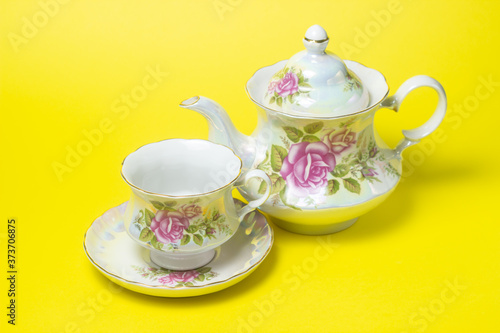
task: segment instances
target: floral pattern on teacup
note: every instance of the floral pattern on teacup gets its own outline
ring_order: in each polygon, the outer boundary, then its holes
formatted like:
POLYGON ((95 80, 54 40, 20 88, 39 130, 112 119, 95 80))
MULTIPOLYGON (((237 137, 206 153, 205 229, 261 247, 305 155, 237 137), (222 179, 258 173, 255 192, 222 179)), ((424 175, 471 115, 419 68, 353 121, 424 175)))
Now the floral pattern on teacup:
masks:
POLYGON ((194 286, 202 282, 210 280, 219 275, 215 272, 213 272, 211 267, 202 267, 194 270, 184 271, 177 271, 160 268, 149 267, 131 266, 141 277, 146 278, 151 281, 156 281, 162 285, 171 287, 190 286, 194 286))
POLYGON ((179 212, 173 212, 165 210, 159 210, 151 221, 150 228, 154 233, 156 237, 159 242, 165 244, 178 242, 180 240, 184 237, 184 232, 189 226, 189 220, 186 216, 179 212))
POLYGON ((209 209, 204 213, 203 208, 194 201, 187 204, 177 205, 177 202, 173 201, 162 202, 156 201, 152 201, 153 210, 146 208, 139 211, 139 215, 135 219, 134 224, 140 229, 139 240, 148 243, 153 247, 160 250, 172 250, 188 244, 193 243, 202 247, 206 239, 215 239, 219 235, 229 236, 232 232, 226 220, 226 216, 220 213, 219 209, 215 207, 209 209))

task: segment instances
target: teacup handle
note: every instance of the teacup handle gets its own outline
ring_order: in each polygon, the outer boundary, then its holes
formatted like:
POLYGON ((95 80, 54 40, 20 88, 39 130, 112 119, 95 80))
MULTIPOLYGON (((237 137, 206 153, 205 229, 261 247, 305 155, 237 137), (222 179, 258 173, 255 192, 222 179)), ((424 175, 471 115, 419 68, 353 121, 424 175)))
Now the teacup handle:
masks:
POLYGON ((407 80, 402 84, 394 95, 385 99, 380 106, 391 109, 397 112, 404 98, 413 90, 420 87, 429 87, 434 89, 438 94, 438 104, 433 114, 429 120, 421 126, 411 130, 403 130, 403 135, 406 137, 400 141, 394 150, 397 155, 400 156, 403 150, 419 142, 423 138, 432 133, 442 122, 446 113, 447 103, 447 98, 444 90, 441 84, 437 80, 425 75, 418 75, 407 80))
POLYGON ((264 171, 260 170, 252 170, 247 172, 244 178, 241 182, 238 182, 237 186, 246 185, 251 178, 259 178, 263 180, 267 185, 266 191, 260 198, 251 201, 246 205, 238 210, 237 213, 239 221, 241 222, 245 216, 249 213, 253 211, 264 203, 268 198, 270 194, 272 185, 271 181, 268 175, 264 171))

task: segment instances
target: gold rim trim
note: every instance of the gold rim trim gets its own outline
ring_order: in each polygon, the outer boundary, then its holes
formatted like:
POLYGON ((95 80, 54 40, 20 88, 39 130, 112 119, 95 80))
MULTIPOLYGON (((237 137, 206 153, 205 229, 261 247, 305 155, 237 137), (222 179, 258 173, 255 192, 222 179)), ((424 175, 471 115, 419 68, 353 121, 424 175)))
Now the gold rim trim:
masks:
POLYGON ((200 139, 187 139, 173 138, 146 144, 141 146, 131 153, 124 158, 122 162, 122 167, 120 173, 123 179, 128 185, 145 194, 158 196, 166 198, 187 198, 199 196, 203 196, 215 193, 224 189, 230 186, 236 182, 242 174, 243 162, 233 149, 222 144, 217 143, 206 140, 200 139), (156 144, 167 141, 173 141, 171 140, 194 141, 201 141, 220 146, 225 148, 231 151, 236 158, 240 161, 240 166, 239 171, 236 177, 228 183, 223 186, 211 191, 207 192, 194 194, 184 195, 170 195, 157 193, 150 191, 145 190, 135 185, 128 180, 123 173, 123 166, 127 158, 132 154, 136 152, 142 148, 149 145, 156 144))
POLYGON ((318 40, 310 39, 306 37, 304 37, 304 41, 305 40, 308 42, 319 43, 323 43, 329 41, 329 40, 328 36, 326 39, 318 40))
POLYGON ((186 100, 183 101, 178 105, 183 106, 190 106, 196 103, 200 100, 200 96, 196 96, 192 97, 186 100), (183 103, 188 100, 192 99, 195 98, 197 99, 193 102, 188 104, 183 103))
POLYGON ((111 208, 106 211, 91 223, 89 227, 85 233, 83 243, 85 253, 87 257, 95 267, 102 271, 101 272, 113 277, 123 282, 151 289, 179 290, 201 289, 205 288, 209 286, 222 284, 229 281, 233 280, 250 272, 256 268, 268 255, 273 246, 274 242, 274 232, 269 223, 266 217, 259 211, 266 221, 269 232, 270 238, 270 244, 268 248, 260 260, 248 268, 244 271, 229 278, 225 280, 209 283, 205 285, 200 286, 180 287, 155 286, 129 280, 107 271, 107 270, 96 263, 89 253, 86 244, 87 233, 89 232, 95 222, 105 214, 110 211, 118 208, 128 202, 128 201, 118 206, 111 208))
MULTIPOLYGON (((356 112, 340 116, 328 116, 306 115, 302 116, 298 115, 289 114, 282 111, 273 109, 268 107, 253 99, 251 95, 248 90, 248 84, 250 80, 254 77, 257 72, 265 68, 271 67, 283 61, 288 60, 286 59, 277 62, 271 65, 263 67, 254 72, 252 76, 247 82, 245 86, 245 90, 250 100, 260 107, 266 110, 287 116, 292 118, 301 119, 313 119, 330 120, 344 118, 368 112, 375 108, 383 102, 387 97, 390 91, 390 88, 384 75, 378 71, 377 71, 383 78, 387 86, 387 90, 383 97, 378 101, 371 106, 356 112)), ((354 62, 368 69, 375 70, 358 62, 354 62)), ((351 68, 347 67, 349 70, 353 70, 351 68)))

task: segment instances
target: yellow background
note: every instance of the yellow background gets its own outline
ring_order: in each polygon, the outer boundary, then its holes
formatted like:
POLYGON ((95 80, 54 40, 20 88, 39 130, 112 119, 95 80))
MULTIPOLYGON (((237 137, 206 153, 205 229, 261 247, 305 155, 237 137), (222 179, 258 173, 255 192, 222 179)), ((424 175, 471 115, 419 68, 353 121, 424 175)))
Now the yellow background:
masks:
MULTIPOLYGON (((7 282, 1 278, 1 330, 24 332, 137 332, 142 331, 277 332, 298 331, 367 332, 499 332, 500 286, 500 228, 498 214, 499 161, 498 136, 500 85, 486 87, 481 79, 499 82, 498 47, 500 40, 500 1, 398 1, 383 28, 373 14, 388 9, 394 1, 270 1, 266 0, 134 1, 65 1, 45 23, 39 1, 2 0, 0 7, 1 150, 0 175, 1 263, 5 273, 7 219, 13 217, 18 220, 18 314, 16 328, 6 324, 7 282), (325 27, 331 38, 329 50, 383 72, 393 92, 409 77, 423 73, 438 79, 447 91, 449 107, 440 142, 430 139, 405 151, 405 179, 386 202, 363 217, 351 228, 328 238, 334 249, 325 261, 313 261, 319 238, 297 235, 275 228, 275 247, 265 262, 243 282, 215 294, 187 299, 161 299, 114 288, 86 259, 82 246, 83 235, 92 221, 106 210, 128 200, 129 190, 119 175, 122 158, 141 145, 168 138, 207 138, 207 125, 200 115, 177 106, 181 100, 200 94, 222 103, 239 129, 249 135, 256 124, 256 111, 244 92, 244 85, 256 69, 286 58, 303 49, 301 40, 307 27, 317 23, 325 27), (110 120, 113 129, 75 166, 58 178, 53 163, 66 164, 67 147, 74 149, 86 139, 84 132, 99 128, 102 119, 110 120), (125 116, 112 108, 119 98, 141 84, 149 66, 169 73, 153 91, 125 116), (20 43, 27 20, 33 23, 34 16, 40 27, 20 43), (463 286, 455 294, 448 283, 463 286), (293 271, 306 264, 306 274, 293 271), (273 303, 271 297, 281 293, 281 298, 273 303)), ((379 110, 375 123, 382 137, 393 146, 402 138, 401 129, 417 127, 430 116, 437 100, 435 92, 423 88, 409 95, 398 114, 386 109, 379 110)))

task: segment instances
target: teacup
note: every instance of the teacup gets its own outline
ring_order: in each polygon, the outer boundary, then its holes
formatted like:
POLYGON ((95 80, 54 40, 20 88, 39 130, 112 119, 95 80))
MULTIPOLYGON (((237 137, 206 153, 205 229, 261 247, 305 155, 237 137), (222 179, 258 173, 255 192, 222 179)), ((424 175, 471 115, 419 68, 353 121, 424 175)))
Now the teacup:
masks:
POLYGON ((171 139, 146 145, 126 157, 122 165, 121 175, 131 188, 132 192, 124 218, 125 225, 129 235, 141 245, 151 250, 151 260, 158 265, 167 269, 180 270, 194 269, 205 265, 213 259, 216 248, 228 240, 236 231, 245 215, 254 210, 268 199, 271 188, 271 180, 262 170, 251 170, 242 175, 242 161, 229 147, 203 140, 171 139), (268 184, 264 194, 241 208, 236 209, 232 195, 232 189, 246 184, 250 178, 259 178, 268 184))

